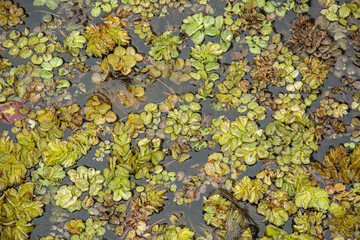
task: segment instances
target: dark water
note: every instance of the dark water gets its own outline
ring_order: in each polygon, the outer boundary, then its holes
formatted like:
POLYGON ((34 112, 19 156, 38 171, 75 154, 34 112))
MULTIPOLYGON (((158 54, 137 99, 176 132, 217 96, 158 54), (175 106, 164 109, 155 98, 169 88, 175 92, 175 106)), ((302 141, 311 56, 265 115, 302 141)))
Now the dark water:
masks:
MULTIPOLYGON (((149 225, 156 222, 161 219, 166 218, 161 223, 169 222, 169 215, 174 212, 183 212, 184 223, 188 226, 194 226, 197 236, 201 235, 202 227, 206 227, 205 223, 202 217, 202 208, 203 204, 202 197, 206 195, 217 186, 207 186, 207 192, 201 196, 200 201, 195 201, 188 205, 186 204, 179 206, 173 202, 171 196, 165 204, 165 210, 158 214, 152 216, 149 225)), ((182 170, 188 175, 196 175, 202 165, 206 163, 208 155, 220 149, 216 148, 213 150, 203 150, 199 152, 191 151, 192 158, 183 164, 174 163, 165 169, 168 171, 175 171, 182 170)), ((17 0, 16 2, 25 9, 28 16, 25 20, 25 25, 18 27, 20 31, 27 27, 31 30, 38 26, 42 18, 48 12, 56 14, 59 9, 52 11, 45 7, 34 7, 31 0, 25 0, 21 1, 17 0)), ((45 212, 43 216, 32 221, 36 225, 31 235, 31 239, 37 239, 48 234, 53 231, 56 224, 49 221, 53 210, 58 207, 51 204, 45 206, 45 212)), ((182 15, 175 10, 169 9, 170 14, 161 19, 154 18, 151 22, 154 31, 158 34, 163 33, 167 25, 179 27, 183 17, 192 12, 188 8, 182 15)), ((145 92, 149 102, 160 102, 164 100, 170 92, 168 88, 159 82, 155 82, 147 87, 145 92)), ((330 146, 338 146, 340 143, 349 142, 350 136, 344 135, 331 139, 327 139, 319 142, 319 150, 312 155, 313 160, 321 161, 324 155, 328 150, 330 146)), ((83 106, 96 87, 91 81, 91 70, 83 78, 72 80, 76 83, 80 82, 84 83, 88 92, 79 95, 74 99, 78 104, 83 106)), ((289 26, 290 22, 297 16, 291 12, 281 21, 276 20, 274 24, 275 30, 283 35, 284 40, 290 36, 289 26)), ((77 166, 84 165, 93 167, 100 169, 107 167, 107 161, 101 162, 97 162, 92 159, 94 155, 95 149, 92 149, 88 154, 78 161, 77 166)), ((211 114, 212 119, 226 114, 231 120, 237 117, 237 111, 224 112, 226 111, 214 112, 209 106, 209 101, 203 104, 203 115, 211 114)), ((173 84, 170 80, 165 83, 170 87, 174 89, 176 93, 196 92, 198 85, 188 83, 179 85, 173 84)), ((330 74, 327 79, 324 86, 320 88, 321 93, 327 91, 333 87, 341 86, 341 84, 336 76, 330 74)), ((132 38, 132 44, 136 47, 139 52, 146 53, 149 51, 150 47, 143 44, 143 40, 139 39, 138 36, 129 31, 132 38)), ((248 205, 251 215, 257 222, 261 231, 259 236, 263 236, 266 224, 261 221, 265 218, 255 213, 254 206, 248 205)), ((241 175, 253 177, 264 168, 260 160, 256 165, 250 167, 241 175)), ((226 2, 213 0, 209 2, 215 10, 215 15, 222 13, 226 2)), ((316 1, 312 1, 309 13, 315 19, 320 15, 319 13, 321 8, 316 1)), ((136 112, 136 109, 118 107, 119 109, 114 108, 115 113, 122 119, 130 112, 136 112)), ((65 218, 81 218, 85 221, 88 216, 87 211, 83 210, 78 212, 62 216, 65 218)), ((238 51, 238 48, 235 47, 227 53, 226 53, 221 61, 222 64, 229 64, 231 61, 230 54, 234 51, 238 51)), ((188 46, 182 51, 180 56, 187 57, 193 44, 188 40, 188 46)), ((108 228, 103 238, 110 239, 119 239, 108 228)), ((8 56, 6 52, 2 52, 1 56, 10 58, 15 65, 22 63, 22 60, 14 59, 8 56)), ((113 78, 112 83, 115 88, 128 84, 114 79, 113 78)), ((288 232, 292 232, 291 221, 290 219, 283 228, 288 232)), ((89 65, 95 65, 99 59, 91 58, 85 62, 89 65)), ((263 129, 271 119, 267 119, 264 121, 260 121, 259 124, 263 129)), ((352 115, 350 114, 341 120, 347 123, 350 123, 352 115)), ((319 106, 320 98, 313 104, 312 108, 315 109, 319 106)), ((1 130, 8 129, 11 125, 4 125, 0 125, 1 130)), ((273 94, 277 95, 281 90, 273 88, 273 94)), ((101 22, 100 18, 96 18, 92 23, 101 22)), ((249 61, 251 64, 253 55, 249 54, 249 61)), ((167 157, 166 162, 171 161, 171 157, 167 157)), ((140 110, 145 103, 141 103, 139 107, 140 110)), ((249 73, 245 78, 250 79, 249 73)), ((57 34, 61 40, 61 34, 57 34)), ((64 209, 63 214, 67 213, 64 209)))

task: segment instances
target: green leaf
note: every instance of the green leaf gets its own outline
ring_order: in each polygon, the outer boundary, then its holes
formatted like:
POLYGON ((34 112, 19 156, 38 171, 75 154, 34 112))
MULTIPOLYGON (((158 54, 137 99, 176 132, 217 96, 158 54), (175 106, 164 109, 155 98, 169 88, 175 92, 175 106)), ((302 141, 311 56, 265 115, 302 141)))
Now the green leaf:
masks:
POLYGON ((34 0, 33 3, 34 6, 43 6, 46 2, 46 0, 34 0))
POLYGON ((268 25, 263 26, 260 31, 262 35, 267 36, 265 35, 270 35, 273 31, 273 30, 270 24, 266 24, 268 25))
POLYGON ((339 19, 339 18, 336 13, 329 11, 328 11, 325 16, 327 20, 332 21, 338 21, 339 19))
POLYGON ((311 208, 315 208, 316 210, 325 212, 327 211, 329 207, 330 201, 329 197, 325 189, 320 189, 319 187, 311 186, 302 186, 299 192, 296 193, 295 198, 295 203, 298 208, 303 207, 304 209, 311 208))
POLYGON ((275 8, 271 1, 267 1, 265 6, 263 7, 265 8, 263 8, 266 13, 273 13, 275 10, 275 8))
POLYGON ((14 46, 10 48, 8 53, 10 56, 14 56, 18 54, 20 52, 20 48, 19 47, 15 45, 16 46, 14 46))
POLYGON ((58 57, 54 57, 54 58, 50 60, 50 64, 55 68, 56 67, 60 67, 63 63, 63 59, 58 57))
POLYGON ((197 13, 199 14, 194 14, 192 17, 192 19, 196 21, 198 25, 202 25, 203 23, 204 18, 203 17, 202 13, 197 13))
POLYGON ((215 24, 215 20, 214 17, 210 16, 206 16, 204 17, 204 21, 203 25, 204 23, 204 28, 206 29, 210 27, 215 24))
POLYGON ((351 11, 349 7, 348 7, 344 4, 341 8, 340 6, 339 12, 339 16, 342 18, 346 18, 350 15, 351 11))
POLYGON ((214 26, 207 28, 204 32, 206 35, 214 37, 212 36, 215 36, 220 32, 218 28, 214 26))
POLYGON ((53 77, 53 73, 48 71, 49 70, 42 69, 40 72, 40 77, 44 78, 45 79, 51 79, 53 77))
POLYGON ((261 50, 259 46, 255 45, 252 46, 251 45, 249 49, 251 53, 258 55, 261 53, 261 50))
POLYGON ((194 34, 199 30, 201 30, 203 26, 198 24, 197 22, 192 22, 191 24, 187 26, 185 31, 187 35, 192 36, 194 34))
POLYGON ((41 65, 42 68, 48 71, 52 71, 53 70, 53 66, 48 62, 42 62, 41 65))
POLYGON ((31 57, 31 62, 36 65, 40 65, 43 61, 43 60, 42 56, 39 56, 35 54, 31 57))
POLYGON ((91 15, 94 17, 96 17, 100 16, 101 12, 101 8, 99 7, 93 7, 91 11, 91 15))
POLYGON ((33 52, 31 48, 30 50, 30 48, 26 46, 27 47, 25 47, 20 51, 20 55, 19 56, 24 59, 27 58, 29 58, 32 54, 33 52))
POLYGON ((221 39, 224 41, 230 42, 233 38, 233 32, 229 30, 225 30, 221 32, 221 39))
POLYGON ((199 30, 200 31, 198 31, 193 35, 192 39, 195 45, 201 44, 203 41, 205 37, 205 33, 204 32, 199 30))
POLYGON ((102 4, 101 7, 104 12, 111 12, 112 8, 110 4, 108 3, 104 3, 106 4, 102 4))
POLYGON ((205 70, 208 72, 219 69, 220 65, 216 62, 211 62, 205 65, 205 70))
POLYGON ((46 0, 46 5, 49 9, 54 10, 58 7, 58 3, 54 0, 46 0))
POLYGON ((256 0, 257 6, 260 8, 264 7, 266 3, 266 1, 264 0, 256 0))
POLYGON ((187 159, 191 158, 191 155, 187 154, 183 154, 179 156, 177 160, 177 161, 181 163, 182 162, 186 161, 187 159))
POLYGON ((224 23, 224 19, 222 15, 218 16, 215 18, 215 26, 217 29, 221 29, 221 27, 222 27, 224 23))
POLYGON ((61 81, 60 79, 56 87, 58 89, 62 88, 66 88, 70 87, 71 83, 67 80, 63 79, 61 81))
POLYGON ((227 52, 229 49, 231 45, 231 42, 225 41, 221 43, 220 44, 220 48, 223 52, 227 52))

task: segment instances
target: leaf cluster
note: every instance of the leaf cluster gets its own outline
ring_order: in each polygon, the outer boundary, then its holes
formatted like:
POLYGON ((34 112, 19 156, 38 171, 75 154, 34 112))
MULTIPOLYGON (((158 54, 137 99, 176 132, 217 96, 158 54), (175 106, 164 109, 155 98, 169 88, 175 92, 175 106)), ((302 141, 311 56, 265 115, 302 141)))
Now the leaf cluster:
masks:
POLYGON ((81 203, 81 201, 79 201, 80 196, 82 195, 82 191, 77 187, 74 185, 62 185, 57 191, 54 197, 55 203, 58 206, 68 210, 70 212, 78 211, 82 208, 81 203))
POLYGON ((111 109, 111 105, 102 100, 99 96, 95 95, 91 97, 90 97, 87 102, 84 109, 85 113, 85 119, 88 121, 92 121, 97 125, 102 125, 106 123, 113 123, 117 120, 117 116, 111 109))
POLYGON ((284 225, 292 214, 296 213, 297 209, 294 202, 290 200, 290 198, 287 192, 280 190, 275 191, 277 192, 273 191, 269 192, 262 202, 260 202, 257 208, 257 212, 262 215, 265 216, 265 220, 277 226, 281 226, 284 225))
POLYGON ((117 17, 109 17, 109 20, 105 21, 101 26, 97 25, 98 26, 91 25, 86 27, 85 37, 88 41, 86 51, 88 55, 102 58, 102 56, 107 54, 112 51, 113 51, 116 46, 125 46, 129 43, 131 38, 128 33, 123 27, 123 22, 117 17))
POLYGON ((231 201, 230 201, 218 194, 216 194, 209 197, 208 198, 204 197, 204 204, 203 208, 204 212, 203 217, 207 224, 217 228, 225 229, 225 224, 232 205, 231 201))
POLYGON ((54 186, 61 184, 63 178, 67 177, 66 176, 64 169, 59 165, 51 166, 47 166, 43 163, 41 162, 40 161, 39 166, 36 170, 31 172, 32 181, 36 186, 36 192, 44 194, 46 190, 43 186, 47 187, 54 186))
POLYGON ((151 43, 152 45, 150 52, 149 50, 149 55, 153 57, 154 59, 158 61, 163 59, 168 60, 173 59, 171 58, 176 58, 180 55, 176 46, 182 44, 182 41, 179 36, 172 36, 172 31, 167 31, 162 34, 156 37, 154 37, 151 43))
POLYGON ((244 176, 239 182, 234 182, 232 189, 234 192, 234 197, 239 200, 245 201, 247 200, 251 203, 255 203, 256 205, 259 201, 259 200, 263 198, 268 189, 268 185, 264 183, 259 179, 255 179, 253 180, 248 177, 249 176, 244 176))
POLYGON ((126 76, 130 74, 135 65, 143 60, 143 56, 141 54, 137 53, 136 52, 135 48, 131 47, 124 48, 124 47, 119 46, 115 48, 114 53, 109 54, 105 57, 100 65, 101 68, 103 72, 107 72, 110 71, 110 65, 114 71, 119 71, 124 75, 126 76))
POLYGON ((153 233, 158 234, 154 239, 159 240, 171 239, 175 240, 188 239, 194 239, 194 237, 195 233, 191 231, 190 230, 189 228, 177 226, 175 225, 159 225, 157 224, 153 226, 152 231, 153 233))
MULTIPOLYGON (((201 128, 201 115, 189 109, 185 111, 176 109, 173 109, 175 110, 169 112, 165 121, 166 127, 164 128, 164 132, 168 134, 170 134, 170 139, 172 140, 176 140, 180 135, 187 136, 191 137, 196 135, 196 131, 201 128)), ((200 106, 199 104, 194 102, 194 104, 196 104, 200 106)))
POLYGON ((84 46, 85 42, 86 44, 86 39, 83 34, 80 33, 80 31, 72 31, 68 37, 67 37, 63 43, 65 52, 67 52, 73 56, 73 57, 77 57, 78 56, 80 51, 84 46))
POLYGON ((359 19, 360 17, 360 12, 358 3, 355 1, 350 1, 352 2, 347 2, 340 5, 335 2, 332 2, 325 7, 327 8, 321 9, 320 13, 325 16, 328 21, 334 22, 338 22, 344 27, 351 31, 355 31, 359 28, 356 24, 352 24, 352 21, 348 21, 349 16, 350 18, 359 19))
POLYGON ((251 165, 255 164, 258 159, 262 159, 266 158, 269 154, 267 150, 269 146, 263 141, 264 137, 263 130, 259 129, 257 123, 246 116, 238 116, 235 121, 223 120, 217 122, 216 124, 217 132, 213 135, 212 139, 218 142, 222 146, 221 149, 223 152, 227 152, 232 155, 233 154, 239 158, 244 160, 247 165, 251 165))
POLYGON ((33 3, 34 6, 41 6, 45 5, 51 10, 55 10, 58 6, 58 4, 62 1, 60 0, 34 0, 33 3))
POLYGON ((310 208, 314 208, 318 211, 326 212, 329 208, 330 202, 329 196, 325 189, 320 189, 319 187, 315 186, 302 186, 299 190, 295 195, 295 202, 296 206, 300 208, 301 207, 305 209, 310 208))
POLYGON ((23 8, 19 7, 15 4, 13 4, 11 0, 0 1, 0 26, 5 28, 9 27, 13 27, 24 22, 21 19, 25 17, 25 13, 23 8))
POLYGON ((1 136, 0 141, 0 190, 5 190, 7 187, 20 184, 24 179, 28 168, 30 168, 36 165, 40 156, 40 150, 36 146, 34 137, 38 137, 35 132, 32 132, 35 136, 31 134, 19 136, 19 143, 16 143, 11 140, 10 137, 1 136))
POLYGON ((70 169, 67 173, 68 177, 69 175, 69 180, 75 184, 75 186, 79 188, 82 192, 89 191, 89 196, 95 196, 101 191, 103 186, 102 185, 104 181, 104 177, 99 170, 95 170, 94 168, 88 168, 84 166, 78 166, 76 170, 74 169, 70 169))
POLYGON ((110 174, 105 174, 105 172, 104 171, 105 179, 105 180, 109 182, 108 189, 110 189, 113 193, 113 200, 115 201, 128 200, 132 195, 132 190, 135 186, 135 183, 130 180, 130 174, 131 168, 132 167, 127 164, 117 164, 115 169, 114 170, 110 170, 110 174))
POLYGON ((36 195, 33 193, 35 185, 31 182, 27 182, 19 186, 18 191, 14 188, 10 188, 6 190, 0 200, 0 235, 1 239, 14 239, 18 240, 23 239, 28 239, 30 233, 34 227, 34 224, 30 223, 32 219, 40 216, 43 214, 43 202, 39 200, 35 200, 36 195))
MULTIPOLYGON (((64 53, 64 49, 62 44, 53 37, 51 35, 47 35, 42 32, 38 33, 31 33, 27 32, 21 33, 14 29, 9 35, 9 39, 5 40, 1 45, 7 49, 8 49, 8 54, 12 56, 19 56, 24 59, 30 58, 31 63, 42 66, 41 67, 40 77, 47 79, 52 79, 54 75, 54 69, 60 67, 63 63, 63 59, 54 55, 54 53, 64 53)), ((38 76, 38 72, 36 75, 38 76)))
POLYGON ((329 222, 330 229, 333 234, 338 233, 345 237, 354 237, 359 236, 360 207, 359 199, 360 187, 360 183, 355 183, 353 187, 349 191, 345 191, 337 195, 333 198, 329 208, 330 217, 329 222))
POLYGON ((195 45, 195 49, 192 46, 190 55, 192 56, 191 62, 192 65, 198 72, 189 74, 195 79, 200 80, 202 76, 205 79, 217 80, 220 76, 216 73, 212 73, 208 75, 208 72, 215 71, 213 70, 218 70, 220 66, 218 62, 219 57, 223 52, 219 43, 214 43, 210 41, 206 44, 200 45, 195 45))
POLYGON ((303 234, 310 234, 314 236, 320 236, 326 228, 326 224, 324 220, 325 220, 326 216, 323 212, 312 211, 308 211, 308 210, 303 213, 299 210, 297 216, 294 217, 294 222, 293 229, 297 232, 303 234))
POLYGON ((292 233, 288 233, 285 231, 279 228, 272 225, 267 225, 266 228, 265 233, 265 237, 261 238, 261 240, 291 240, 295 239, 300 240, 320 240, 320 238, 318 238, 310 234, 300 233, 300 234, 297 232, 292 233))
MULTIPOLYGON (((279 165, 283 165, 291 163, 300 165, 303 164, 310 164, 310 157, 313 151, 317 150, 318 147, 317 142, 315 139, 315 128, 313 124, 307 124, 307 125, 297 121, 287 125, 278 120, 277 120, 267 125, 265 132, 270 138, 269 140, 273 146, 273 151, 276 155, 277 163, 279 165)), ((292 116, 295 120, 297 116, 292 116)), ((292 117, 289 115, 287 115, 287 118, 292 117)))
POLYGON ((198 13, 191 16, 188 16, 185 20, 184 18, 183 23, 181 26, 181 30, 184 30, 187 35, 192 37, 192 41, 193 41, 195 45, 201 44, 204 41, 205 35, 213 37, 219 34, 220 30, 224 23, 224 19, 223 16, 211 17, 213 16, 206 16, 205 17, 203 13, 198 13))
POLYGON ((148 176, 150 172, 154 172, 156 167, 165 157, 164 153, 159 147, 159 142, 149 140, 151 139, 144 138, 136 143, 139 149, 139 150, 131 147, 131 137, 127 134, 123 132, 119 136, 113 135, 114 139, 114 145, 112 146, 113 152, 110 154, 114 156, 113 160, 118 162, 121 164, 126 164, 130 170, 128 171, 132 174, 135 174, 135 179, 140 179, 148 176))
POLYGON ((306 56, 297 66, 297 70, 301 73, 302 79, 303 82, 311 89, 316 89, 322 85, 323 85, 324 81, 330 72, 331 70, 331 66, 327 63, 323 61, 316 57, 310 57, 306 56))
POLYGON ((150 189, 152 190, 147 190, 146 193, 142 192, 133 196, 133 199, 130 206, 130 210, 135 213, 138 212, 136 215, 140 214, 141 218, 144 219, 148 218, 150 216, 155 213, 159 213, 163 209, 165 201, 168 198, 163 194, 167 192, 165 191, 167 190, 162 191, 158 191, 155 189, 150 189))
POLYGON ((103 226, 104 224, 103 222, 95 218, 89 217, 85 222, 85 228, 81 233, 77 235, 74 235, 70 238, 73 240, 90 239, 94 239, 96 235, 97 236, 101 236, 104 235, 106 230, 105 229, 103 226))
POLYGON ((69 136, 66 141, 61 141, 60 139, 56 139, 49 142, 47 148, 42 152, 42 156, 45 164, 52 166, 59 164, 63 165, 65 167, 69 167, 74 165, 82 156, 87 154, 87 152, 92 146, 97 144, 99 140, 97 136, 93 135, 94 133, 90 131, 78 130, 73 136, 69 136))
POLYGON ((360 148, 359 143, 353 151, 345 149, 343 145, 339 145, 337 148, 330 147, 330 152, 326 153, 323 160, 323 164, 316 162, 311 165, 318 171, 319 171, 322 176, 328 179, 332 178, 337 181, 341 181, 347 184, 355 182, 359 182, 360 178, 360 148))
POLYGON ((151 79, 159 77, 168 78, 173 82, 178 85, 179 85, 183 82, 185 82, 191 80, 191 76, 189 75, 192 71, 191 66, 191 62, 189 58, 185 60, 181 58, 177 58, 176 60, 172 61, 168 61, 162 60, 158 61, 154 61, 154 63, 150 65, 151 64, 148 65, 139 72, 144 73, 148 73, 148 78, 151 79))

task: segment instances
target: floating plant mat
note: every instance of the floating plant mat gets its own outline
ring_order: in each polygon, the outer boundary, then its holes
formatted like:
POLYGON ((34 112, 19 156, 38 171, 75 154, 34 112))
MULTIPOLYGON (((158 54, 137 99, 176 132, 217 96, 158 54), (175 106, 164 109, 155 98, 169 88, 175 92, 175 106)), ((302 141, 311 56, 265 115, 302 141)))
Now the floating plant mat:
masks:
POLYGON ((356 0, 339 3, 331 0, 299 1, 241 0, 237 1, 185 0, 49 0, 15 1, 5 0, 0 2, 0 117, 2 133, 0 139, 0 239, 238 239, 360 239, 360 68, 360 2, 356 0))

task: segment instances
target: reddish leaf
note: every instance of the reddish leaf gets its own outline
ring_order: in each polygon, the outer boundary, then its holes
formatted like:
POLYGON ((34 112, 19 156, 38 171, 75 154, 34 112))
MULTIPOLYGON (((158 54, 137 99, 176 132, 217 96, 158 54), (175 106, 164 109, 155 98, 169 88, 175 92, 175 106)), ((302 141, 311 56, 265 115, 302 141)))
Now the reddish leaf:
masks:
POLYGON ((23 103, 19 101, 10 100, 2 104, 0 104, 0 116, 2 121, 6 123, 10 123, 11 124, 15 122, 15 120, 19 120, 23 119, 23 115, 22 115, 18 112, 18 108, 19 109, 22 107, 23 103))

